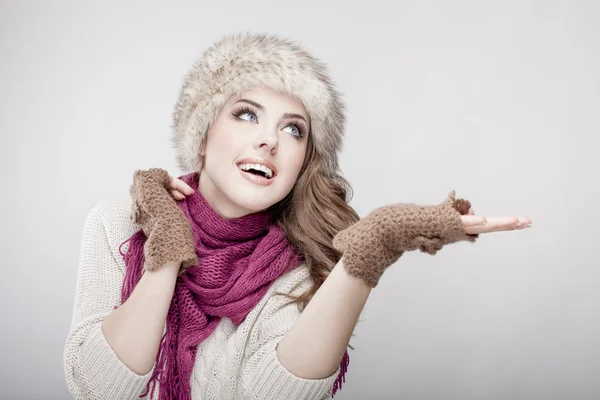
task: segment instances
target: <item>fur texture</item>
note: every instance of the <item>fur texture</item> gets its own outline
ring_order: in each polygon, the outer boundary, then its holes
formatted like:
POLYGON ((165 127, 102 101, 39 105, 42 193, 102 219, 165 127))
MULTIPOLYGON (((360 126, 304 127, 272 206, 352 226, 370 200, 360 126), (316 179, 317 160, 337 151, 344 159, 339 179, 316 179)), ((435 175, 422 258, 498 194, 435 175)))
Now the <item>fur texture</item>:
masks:
POLYGON ((317 151, 324 156, 326 173, 330 175, 338 170, 338 155, 342 147, 345 125, 345 107, 328 73, 325 65, 294 42, 271 34, 253 34, 247 33, 224 37, 202 53, 186 76, 173 114, 174 132, 172 139, 176 151, 178 164, 184 172, 194 172, 200 169, 200 155, 203 139, 223 104, 232 96, 246 89, 258 87, 268 87, 294 97, 304 105, 311 119, 310 133, 313 137, 317 151))

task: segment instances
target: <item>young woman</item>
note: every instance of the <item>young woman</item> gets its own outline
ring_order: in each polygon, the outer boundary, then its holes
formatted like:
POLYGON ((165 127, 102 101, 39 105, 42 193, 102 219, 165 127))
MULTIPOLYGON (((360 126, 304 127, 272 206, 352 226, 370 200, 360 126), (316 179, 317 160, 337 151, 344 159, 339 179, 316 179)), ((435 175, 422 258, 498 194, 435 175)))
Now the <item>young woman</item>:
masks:
POLYGON ((329 399, 342 384, 349 361, 347 347, 356 323, 368 297, 387 267, 396 262, 404 252, 418 249, 433 255, 444 246, 459 241, 475 242, 480 233, 521 228, 532 225, 528 217, 487 218, 474 215, 468 201, 455 198, 453 192, 439 205, 395 204, 378 208, 361 219, 349 205, 349 186, 337 170, 344 129, 344 107, 323 64, 293 42, 273 35, 250 34, 225 37, 205 51, 186 77, 174 115, 174 141, 180 166, 187 173, 176 179, 160 168, 136 172, 130 189, 132 204, 104 201, 93 208, 85 223, 72 326, 65 349, 65 371, 68 388, 77 399, 126 399, 142 397, 168 399, 329 399))

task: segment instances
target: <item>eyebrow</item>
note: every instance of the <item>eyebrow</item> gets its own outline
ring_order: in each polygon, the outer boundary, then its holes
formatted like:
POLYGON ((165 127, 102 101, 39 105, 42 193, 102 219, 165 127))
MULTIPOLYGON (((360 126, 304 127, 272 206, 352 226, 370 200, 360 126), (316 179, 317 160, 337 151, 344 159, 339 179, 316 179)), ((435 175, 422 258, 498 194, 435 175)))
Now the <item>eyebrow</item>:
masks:
MULTIPOLYGON (((252 105, 262 111, 264 111, 264 107, 260 104, 251 100, 247 99, 241 99, 234 103, 235 104, 236 104, 240 102, 244 102, 252 105)), ((285 113, 282 118, 296 118, 301 119, 306 123, 307 123, 306 119, 301 115, 292 113, 285 113)))

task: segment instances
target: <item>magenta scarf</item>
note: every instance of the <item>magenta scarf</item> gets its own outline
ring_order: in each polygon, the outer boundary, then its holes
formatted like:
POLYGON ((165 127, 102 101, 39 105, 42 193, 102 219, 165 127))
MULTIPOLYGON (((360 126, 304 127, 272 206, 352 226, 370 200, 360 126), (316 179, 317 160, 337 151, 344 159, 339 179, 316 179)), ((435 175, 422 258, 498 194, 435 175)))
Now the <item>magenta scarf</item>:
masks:
MULTIPOLYGON (((216 213, 197 190, 199 173, 192 173, 179 177, 196 191, 177 203, 191 223, 194 235, 199 264, 186 270, 177 280, 172 300, 166 320, 166 331, 160 345, 155 369, 145 391, 140 397, 146 397, 152 384, 151 399, 158 381, 160 400, 191 400, 190 380, 195 361, 197 346, 213 332, 223 316, 230 319, 238 326, 263 297, 276 279, 302 262, 302 258, 287 239, 283 231, 273 220, 273 215, 267 212, 251 214, 233 220, 225 220, 216 213)), ((144 244, 147 238, 141 229, 124 243, 130 242, 125 257, 126 273, 122 288, 122 303, 128 298, 141 277, 144 263, 144 244)), ((341 371, 333 387, 333 394, 342 386, 349 361, 347 351, 341 363, 341 371)))

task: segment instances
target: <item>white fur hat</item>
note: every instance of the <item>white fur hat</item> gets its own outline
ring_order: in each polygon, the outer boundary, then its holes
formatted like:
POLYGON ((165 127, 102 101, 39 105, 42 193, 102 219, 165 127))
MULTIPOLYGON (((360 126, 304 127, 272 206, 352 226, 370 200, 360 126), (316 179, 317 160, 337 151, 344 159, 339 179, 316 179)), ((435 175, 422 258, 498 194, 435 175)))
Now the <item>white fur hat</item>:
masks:
POLYGON ((172 139, 177 155, 177 160, 184 173, 198 171, 200 167, 200 154, 202 141, 215 117, 222 106, 231 96, 249 88, 265 86, 293 96, 301 101, 310 116, 311 122, 310 133, 313 137, 316 150, 324 157, 326 174, 331 175, 338 170, 338 154, 342 147, 345 125, 345 107, 329 76, 325 65, 294 42, 271 34, 253 34, 247 33, 224 37, 202 53, 186 76, 173 114, 174 132, 172 139))

